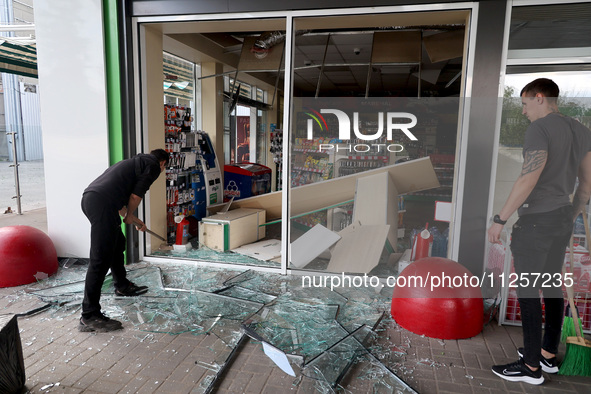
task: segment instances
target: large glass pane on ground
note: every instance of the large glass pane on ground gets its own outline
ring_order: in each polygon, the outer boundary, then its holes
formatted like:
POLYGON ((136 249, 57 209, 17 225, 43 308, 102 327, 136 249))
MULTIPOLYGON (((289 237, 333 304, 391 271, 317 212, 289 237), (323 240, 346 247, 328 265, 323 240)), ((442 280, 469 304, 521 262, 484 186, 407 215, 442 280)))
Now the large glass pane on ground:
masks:
MULTIPOLYGON (((389 347, 373 344, 379 330, 392 323, 383 318, 390 301, 389 294, 375 293, 371 288, 347 289, 337 292, 325 287, 307 287, 300 277, 287 276, 250 270, 233 270, 225 268, 206 268, 191 264, 174 265, 163 264, 158 266, 129 267, 128 276, 135 284, 149 286, 148 292, 140 296, 120 297, 114 295, 111 277, 107 275, 101 299, 102 311, 109 316, 123 321, 126 328, 133 326, 134 336, 137 340, 148 345, 163 335, 190 335, 199 337, 199 351, 194 353, 198 374, 192 377, 195 383, 194 392, 208 393, 221 381, 248 338, 263 342, 262 349, 278 366, 289 364, 294 376, 294 387, 306 380, 322 393, 337 387, 348 387, 348 382, 385 388, 391 391, 413 392, 384 363, 373 355, 391 351, 389 347)), ((67 268, 61 267, 56 275, 32 285, 28 293, 35 295, 48 304, 32 308, 28 313, 47 313, 49 319, 60 319, 73 315, 79 315, 83 295, 85 267, 77 264, 67 268)))

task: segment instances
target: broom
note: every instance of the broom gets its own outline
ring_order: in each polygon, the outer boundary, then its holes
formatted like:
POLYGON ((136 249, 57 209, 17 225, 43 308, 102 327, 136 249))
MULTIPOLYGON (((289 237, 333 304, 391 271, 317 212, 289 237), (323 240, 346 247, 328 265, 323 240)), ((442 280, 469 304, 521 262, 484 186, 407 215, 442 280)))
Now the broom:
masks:
MULTIPOLYGON (((567 304, 561 332, 561 336, 560 340, 562 343, 566 343, 568 337, 576 336, 575 324, 572 316, 570 304, 567 304)), ((573 236, 571 236, 570 243, 570 252, 569 254, 571 271, 574 263, 573 240, 573 236)), ((566 277, 566 264, 563 265, 563 277, 567 278, 566 277)), ((582 321, 579 318, 578 324, 582 332, 582 321)), ((578 316, 578 309, 577 314, 578 316)))
MULTIPOLYGON (((571 313, 576 336, 568 336, 566 339, 566 351, 565 356, 560 366, 558 374, 570 376, 591 376, 591 341, 585 339, 582 335, 582 331, 579 322, 578 313, 574 303, 574 291, 572 287, 567 285, 566 290, 571 313)), ((584 222, 587 240, 587 244, 591 246, 590 241, 586 212, 583 213, 584 222)), ((571 241, 571 265, 572 261, 573 246, 571 241)))

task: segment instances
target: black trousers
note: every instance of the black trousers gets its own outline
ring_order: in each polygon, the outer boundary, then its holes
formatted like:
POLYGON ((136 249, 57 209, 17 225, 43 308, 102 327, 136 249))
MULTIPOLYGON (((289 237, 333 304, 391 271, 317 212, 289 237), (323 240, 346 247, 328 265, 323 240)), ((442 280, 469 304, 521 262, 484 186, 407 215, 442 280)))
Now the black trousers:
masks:
POLYGON ((82 210, 91 223, 91 234, 90 263, 86 274, 84 296, 82 307, 82 317, 87 318, 101 314, 100 296, 105 277, 110 268, 115 288, 122 289, 128 286, 130 282, 126 277, 126 272, 124 264, 124 253, 126 245, 125 237, 121 230, 121 219, 116 208, 106 202, 104 197, 94 192, 87 192, 83 194, 81 205, 82 210))
POLYGON ((531 366, 539 366, 542 348, 551 353, 557 353, 561 331, 564 308, 561 273, 565 257, 565 253, 573 228, 573 210, 571 206, 565 206, 550 212, 538 214, 524 215, 513 225, 511 248, 513 254, 516 277, 517 293, 521 311, 524 346, 524 361, 531 366), (540 289, 543 294, 545 313, 544 334, 542 338, 542 310, 540 298, 540 289))

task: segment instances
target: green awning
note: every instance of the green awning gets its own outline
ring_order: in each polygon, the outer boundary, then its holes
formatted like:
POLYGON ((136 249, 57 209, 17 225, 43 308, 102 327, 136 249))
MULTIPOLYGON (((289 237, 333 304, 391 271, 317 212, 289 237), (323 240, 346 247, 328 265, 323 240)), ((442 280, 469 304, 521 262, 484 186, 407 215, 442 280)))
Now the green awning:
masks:
POLYGON ((19 45, 0 40, 0 72, 3 72, 20 75, 34 78, 38 78, 36 47, 35 45, 19 45))

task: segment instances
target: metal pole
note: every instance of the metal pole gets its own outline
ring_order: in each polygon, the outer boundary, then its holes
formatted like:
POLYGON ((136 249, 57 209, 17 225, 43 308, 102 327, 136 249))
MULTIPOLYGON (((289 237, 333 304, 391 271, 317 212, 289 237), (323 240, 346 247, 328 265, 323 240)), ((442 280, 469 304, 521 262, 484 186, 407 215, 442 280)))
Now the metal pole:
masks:
POLYGON ((322 63, 320 70, 317 84, 317 88, 315 94, 315 98, 318 98, 322 78, 324 70, 327 54, 331 36, 330 33, 327 35, 327 39, 324 53, 322 63))
POLYGON ((17 214, 22 215, 21 204, 20 186, 19 181, 18 166, 19 166, 17 157, 16 140, 15 141, 16 136, 16 132, 11 132, 12 138, 13 165, 9 167, 14 167, 15 183, 16 196, 11 198, 16 198, 17 204, 17 214))

